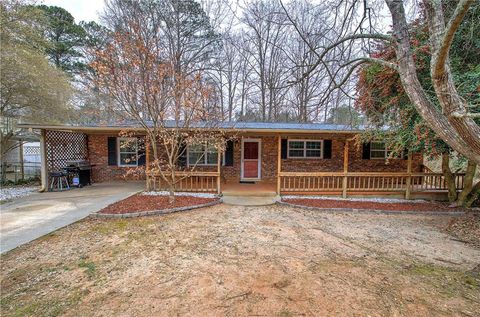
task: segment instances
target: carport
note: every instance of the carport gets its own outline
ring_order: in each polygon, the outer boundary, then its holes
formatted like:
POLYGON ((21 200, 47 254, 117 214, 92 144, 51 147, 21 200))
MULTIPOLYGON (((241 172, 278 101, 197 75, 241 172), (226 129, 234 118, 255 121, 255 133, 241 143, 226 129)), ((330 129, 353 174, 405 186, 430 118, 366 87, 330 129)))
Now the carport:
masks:
POLYGON ((48 185, 50 182, 49 174, 61 170, 67 167, 67 162, 72 161, 88 161, 89 157, 88 148, 88 138, 87 134, 81 132, 59 131, 42 129, 41 132, 40 142, 41 148, 41 177, 42 191, 48 190, 48 185))

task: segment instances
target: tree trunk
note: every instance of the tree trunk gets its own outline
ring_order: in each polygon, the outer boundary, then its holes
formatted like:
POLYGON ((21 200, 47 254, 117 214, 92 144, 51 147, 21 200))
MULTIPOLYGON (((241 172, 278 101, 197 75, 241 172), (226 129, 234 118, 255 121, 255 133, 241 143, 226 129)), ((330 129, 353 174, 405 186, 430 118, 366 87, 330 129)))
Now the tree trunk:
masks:
POLYGON ((476 164, 472 161, 469 160, 468 163, 466 173, 465 175, 464 186, 463 190, 459 193, 457 200, 457 206, 464 206, 468 196, 472 191, 473 187, 473 182, 476 170, 476 164))
POLYGON ((169 191, 169 204, 173 204, 175 201, 175 191, 173 187, 173 186, 174 185, 170 186, 169 191))
POLYGON ((429 26, 430 38, 430 42, 432 46, 431 75, 434 88, 443 112, 446 117, 452 126, 462 137, 469 145, 473 149, 480 154, 480 128, 472 118, 464 117, 457 117, 452 114, 462 114, 467 113, 468 107, 457 91, 451 71, 448 55, 450 44, 456 31, 461 23, 473 0, 461 0, 459 4, 447 31, 445 28, 445 24, 442 5, 441 1, 425 0, 425 4, 429 26))
POLYGON ((460 132, 455 129, 444 114, 430 101, 421 84, 417 76, 415 63, 410 44, 409 29, 402 0, 385 0, 392 15, 393 29, 393 33, 396 40, 396 51, 398 66, 398 70, 402 84, 407 94, 419 113, 436 134, 455 150, 480 165, 480 149, 470 144, 470 137, 464 137, 470 135, 469 131, 464 129, 460 132))
POLYGON ((457 192, 456 188, 454 175, 452 173, 450 169, 449 162, 450 156, 449 158, 449 153, 443 153, 442 156, 442 170, 448 190, 448 196, 449 202, 453 202, 456 201, 457 197, 457 192))
POLYGON ((471 194, 467 201, 465 202, 464 206, 470 208, 468 207, 472 207, 473 203, 480 197, 480 180, 472 189, 471 194))

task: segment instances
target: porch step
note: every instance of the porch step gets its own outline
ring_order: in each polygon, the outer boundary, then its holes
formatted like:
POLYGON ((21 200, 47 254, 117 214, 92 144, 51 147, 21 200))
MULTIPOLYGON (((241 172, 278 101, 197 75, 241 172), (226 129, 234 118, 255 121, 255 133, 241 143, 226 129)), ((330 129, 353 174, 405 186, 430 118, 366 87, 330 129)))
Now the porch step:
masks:
POLYGON ((274 197, 278 194, 274 191, 251 190, 248 191, 244 190, 243 190, 226 190, 222 191, 223 196, 230 196, 255 197, 274 197))
POLYGON ((272 196, 268 196, 236 195, 225 195, 225 192, 222 198, 223 203, 230 205, 243 206, 263 206, 275 204, 280 198, 276 194, 272 196))

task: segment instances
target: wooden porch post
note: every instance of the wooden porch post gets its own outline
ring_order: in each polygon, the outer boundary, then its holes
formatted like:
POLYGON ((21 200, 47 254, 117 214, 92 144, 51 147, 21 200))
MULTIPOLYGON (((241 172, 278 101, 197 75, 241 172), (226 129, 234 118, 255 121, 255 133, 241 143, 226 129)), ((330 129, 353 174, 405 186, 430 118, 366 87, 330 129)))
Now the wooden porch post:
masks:
POLYGON ((152 181, 150 175, 149 177, 150 165, 150 154, 151 156, 150 149, 150 141, 148 137, 146 135, 144 144, 145 148, 145 167, 146 183, 147 191, 151 191, 152 190, 151 181, 152 181))
POLYGON ((412 175, 411 177, 412 169, 412 153, 410 152, 408 153, 407 170, 407 174, 406 184, 405 199, 409 200, 410 198, 411 200, 411 185, 412 175))
POLYGON ((277 194, 280 195, 281 187, 281 179, 280 175, 281 171, 281 135, 278 136, 277 147, 277 194))
POLYGON ((220 194, 221 192, 221 174, 220 176, 221 170, 221 151, 217 151, 217 193, 220 194))
POLYGON ((48 171, 47 164, 47 160, 46 139, 46 130, 42 128, 40 138, 40 145, 41 167, 41 187, 40 192, 48 191, 48 177, 47 173, 48 171))
POLYGON ((348 175, 348 163, 349 147, 348 140, 345 140, 344 149, 343 171, 344 177, 343 175, 342 193, 342 197, 345 198, 347 197, 347 192, 348 178, 347 173, 348 175))

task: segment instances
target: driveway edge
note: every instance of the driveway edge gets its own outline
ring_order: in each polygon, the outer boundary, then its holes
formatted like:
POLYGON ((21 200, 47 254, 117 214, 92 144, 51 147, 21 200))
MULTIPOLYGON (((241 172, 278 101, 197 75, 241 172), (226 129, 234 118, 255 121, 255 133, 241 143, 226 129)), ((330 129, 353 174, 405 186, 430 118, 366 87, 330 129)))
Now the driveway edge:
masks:
POLYGON ((408 211, 379 210, 375 209, 367 209, 345 208, 324 208, 308 206, 290 203, 282 201, 278 201, 277 204, 292 207, 315 211, 319 211, 326 212, 330 211, 335 212, 347 212, 370 213, 382 214, 403 215, 407 215, 430 216, 458 216, 465 215, 464 211, 441 212, 435 211, 424 211, 420 212, 408 211))
POLYGON ((161 215, 190 210, 212 206, 223 203, 221 199, 219 199, 208 203, 197 205, 192 206, 180 207, 168 209, 157 210, 137 212, 132 213, 118 214, 109 214, 96 212, 91 214, 90 217, 95 218, 104 218, 102 219, 109 218, 130 218, 146 216, 161 215))

